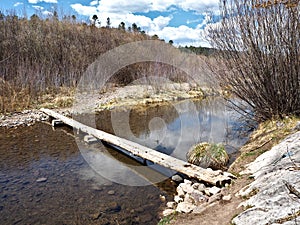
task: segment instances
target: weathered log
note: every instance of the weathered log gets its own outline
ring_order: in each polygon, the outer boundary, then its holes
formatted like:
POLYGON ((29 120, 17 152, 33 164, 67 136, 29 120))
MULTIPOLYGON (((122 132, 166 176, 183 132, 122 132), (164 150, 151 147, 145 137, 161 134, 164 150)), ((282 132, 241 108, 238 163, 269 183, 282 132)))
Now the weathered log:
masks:
POLYGON ((119 147, 137 156, 141 157, 154 163, 186 175, 191 178, 192 178, 214 185, 219 186, 223 186, 227 183, 231 183, 231 178, 235 177, 227 172, 225 176, 221 171, 214 171, 209 169, 205 169, 200 167, 159 152, 128 140, 113 135, 100 130, 95 129, 91 127, 85 125, 70 118, 64 116, 51 110, 42 108, 41 111, 47 114, 52 117, 60 120, 66 124, 76 129, 93 136, 98 139, 105 142, 119 147))

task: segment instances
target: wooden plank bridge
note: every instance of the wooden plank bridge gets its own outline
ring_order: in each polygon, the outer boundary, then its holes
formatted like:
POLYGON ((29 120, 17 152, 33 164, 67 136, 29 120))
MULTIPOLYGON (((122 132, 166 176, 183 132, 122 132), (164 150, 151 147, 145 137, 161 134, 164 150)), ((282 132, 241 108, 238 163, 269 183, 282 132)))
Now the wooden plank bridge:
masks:
POLYGON ((57 119, 70 126, 82 132, 92 136, 111 145, 116 146, 125 150, 134 155, 150 161, 154 163, 186 175, 191 178, 193 178, 203 182, 218 186, 223 186, 227 183, 230 183, 232 178, 235 178, 232 174, 225 172, 218 171, 214 171, 210 169, 205 169, 200 167, 157 151, 146 147, 131 141, 124 139, 94 128, 90 127, 72 119, 62 115, 52 110, 42 108, 41 111, 46 114, 53 118, 57 119))

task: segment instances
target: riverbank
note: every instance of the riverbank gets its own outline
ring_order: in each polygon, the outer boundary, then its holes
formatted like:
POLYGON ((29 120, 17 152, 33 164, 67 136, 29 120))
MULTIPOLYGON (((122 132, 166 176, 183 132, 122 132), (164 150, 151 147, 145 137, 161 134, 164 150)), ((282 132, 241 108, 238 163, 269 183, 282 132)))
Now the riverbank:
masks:
MULTIPOLYGON (((257 179, 261 175, 255 175, 255 171, 248 170, 253 176, 241 171, 248 169, 247 165, 255 160, 258 156, 262 155, 289 135, 293 135, 296 131, 298 119, 288 117, 283 120, 263 122, 252 135, 248 143, 240 149, 241 154, 232 166, 230 167, 229 171, 238 177, 231 185, 220 190, 215 194, 209 193, 209 187, 205 187, 207 194, 202 196, 206 204, 200 210, 178 210, 187 213, 183 214, 174 213, 178 204, 169 204, 166 208, 172 209, 170 216, 164 218, 162 222, 181 225, 182 224, 228 224, 233 221, 238 224, 254 224, 248 221, 248 218, 252 211, 259 214, 261 207, 257 206, 260 200, 255 197, 259 192, 257 187, 268 186, 258 181, 252 186, 253 178, 257 179), (248 198, 253 200, 242 204, 243 201, 248 198), (243 188, 249 185, 249 189, 243 188)), ((72 97, 72 101, 77 101, 82 103, 75 113, 84 112, 91 112, 112 109, 118 107, 146 106, 154 104, 159 105, 184 99, 202 99, 214 93, 184 84, 177 84, 170 86, 168 90, 159 90, 146 86, 136 86, 116 87, 109 91, 95 94, 81 93, 76 96, 72 97)), ((0 119, 0 126, 9 127, 30 126, 37 122, 49 119, 38 110, 34 109, 8 115, 2 115, 0 119)), ((63 97, 55 99, 49 103, 49 108, 53 108, 63 114, 68 115, 75 112, 71 107, 62 109, 53 103, 58 102, 63 103, 63 97)), ((291 138, 281 144, 280 151, 274 150, 271 155, 278 156, 276 152, 287 152, 283 146, 290 146, 289 144, 293 139, 292 149, 300 142, 298 136, 291 138)), ((293 205, 290 211, 296 210, 291 217, 282 214, 280 218, 272 218, 275 222, 279 219, 286 220, 293 220, 298 216, 297 205, 293 205)), ((294 175, 298 179, 298 166, 287 164, 287 168, 295 169, 293 172, 286 175, 292 180, 294 175)), ((273 169, 277 174, 278 169, 283 168, 281 163, 276 165, 279 167, 273 169)), ((274 198, 278 198, 277 193, 273 195, 268 194, 268 199, 274 198)), ((283 193, 285 184, 281 182, 279 188, 283 193)), ((186 182, 188 186, 199 186, 198 184, 186 182)), ((258 163, 256 168, 267 166, 258 163)), ((293 151, 294 157, 298 155, 298 152, 293 151)), ((299 190, 299 183, 294 187, 299 190)), ((263 208, 263 211, 269 210, 269 208, 263 208)), ((70 97, 68 97, 67 101, 70 101, 70 97)), ((277 201, 270 204, 279 203, 277 201)), ((278 208, 275 210, 282 210, 278 208)), ((272 211, 273 214, 277 212, 272 211)))
MULTIPOLYGON (((229 171, 237 176, 237 179, 228 187, 222 190, 222 195, 231 197, 230 201, 224 201, 221 196, 220 200, 209 205, 203 211, 187 214, 174 214, 163 220, 176 225, 187 224, 196 225, 201 224, 214 225, 223 225, 234 224, 241 225, 260 224, 264 225, 269 224, 297 224, 300 220, 298 191, 300 191, 300 163, 299 158, 300 150, 300 125, 298 118, 288 117, 280 121, 268 121, 260 124, 257 130, 252 134, 250 139, 247 144, 240 149, 241 154, 235 162, 230 166, 229 171), (292 190, 296 190, 294 194, 292 190)), ((160 224, 168 224, 162 222, 160 224)))
POLYGON ((31 107, 34 109, 27 109, 20 112, 8 113, 0 115, 0 127, 5 127, 14 128, 20 126, 28 126, 32 125, 36 122, 46 121, 49 117, 41 112, 37 109, 44 107, 45 108, 54 109, 58 112, 64 115, 99 112, 105 110, 110 110, 117 107, 130 107, 137 106, 143 107, 155 104, 159 105, 186 99, 202 99, 208 96, 213 96, 219 94, 208 88, 201 88, 197 86, 186 83, 171 83, 169 84, 165 84, 161 87, 148 85, 132 85, 121 87, 119 87, 112 85, 104 92, 77 92, 74 90, 66 90, 62 91, 67 95, 60 94, 56 96, 41 96, 42 102, 31 107))

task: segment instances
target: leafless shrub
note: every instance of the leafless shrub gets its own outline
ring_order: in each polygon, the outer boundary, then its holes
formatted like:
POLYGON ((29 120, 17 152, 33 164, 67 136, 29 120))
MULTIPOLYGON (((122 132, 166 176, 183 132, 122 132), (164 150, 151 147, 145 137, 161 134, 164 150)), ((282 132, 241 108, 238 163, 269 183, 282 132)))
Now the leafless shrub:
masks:
MULTIPOLYGON (((135 41, 144 40, 148 38, 146 35, 121 32, 117 29, 97 28, 93 26, 82 23, 77 23, 75 19, 71 17, 64 17, 60 21, 57 16, 50 16, 43 19, 35 14, 29 19, 18 17, 13 11, 6 15, 0 12, 0 68, 1 90, 1 112, 19 110, 14 105, 18 105, 16 96, 22 95, 26 93, 29 102, 36 101, 45 92, 58 90, 62 87, 75 87, 86 68, 103 53, 119 45, 135 41)), ((134 71, 129 72, 134 73, 134 71)))
POLYGON ((225 65, 225 69, 221 71, 216 71, 221 85, 248 105, 252 107, 257 118, 261 120, 265 120, 274 117, 283 117, 291 114, 300 115, 300 62, 300 6, 299 1, 292 1, 296 3, 291 5, 281 3, 282 1, 268 1, 267 5, 255 0, 220 0, 221 21, 209 28, 209 39, 213 47, 219 49, 219 60, 225 65))

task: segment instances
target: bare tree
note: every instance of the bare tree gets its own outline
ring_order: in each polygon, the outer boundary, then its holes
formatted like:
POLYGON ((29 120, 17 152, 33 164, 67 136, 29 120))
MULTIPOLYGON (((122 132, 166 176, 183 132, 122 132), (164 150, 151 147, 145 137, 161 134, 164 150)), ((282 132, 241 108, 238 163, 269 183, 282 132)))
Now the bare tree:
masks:
POLYGON ((210 26, 208 37, 210 42, 213 47, 219 49, 220 60, 225 65, 225 69, 217 73, 222 86, 227 88, 233 95, 238 97, 249 106, 253 108, 255 114, 258 119, 265 120, 275 116, 282 117, 286 115, 300 115, 300 18, 300 7, 299 0, 293 0, 293 4, 289 4, 290 0, 286 1, 272 0, 266 2, 258 0, 220 0, 221 21, 210 26))

